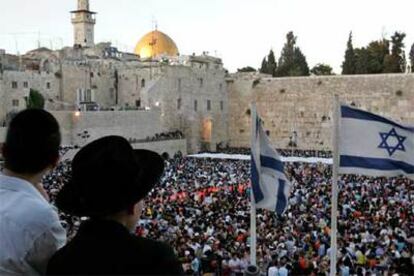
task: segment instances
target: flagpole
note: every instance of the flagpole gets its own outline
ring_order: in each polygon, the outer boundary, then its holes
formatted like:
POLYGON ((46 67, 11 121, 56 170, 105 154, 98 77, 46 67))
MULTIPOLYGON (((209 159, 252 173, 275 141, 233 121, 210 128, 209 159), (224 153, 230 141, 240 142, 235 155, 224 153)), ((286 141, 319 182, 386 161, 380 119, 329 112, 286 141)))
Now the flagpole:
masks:
MULTIPOLYGON (((250 193, 250 201, 251 205, 250 212, 250 264, 256 266, 256 242, 257 238, 256 227, 256 206, 254 198, 253 191, 252 183, 251 182, 250 193)), ((255 141, 256 127, 256 116, 257 116, 255 103, 252 103, 251 108, 252 119, 251 136, 251 147, 256 146, 254 142, 255 141)), ((253 158, 252 154, 250 158, 253 158)), ((253 155, 253 151, 251 150, 251 151, 253 155)))
POLYGON ((339 156, 338 148, 339 130, 339 120, 340 112, 339 99, 338 95, 335 95, 333 105, 334 108, 333 113, 333 133, 332 137, 333 153, 333 176, 332 183, 331 206, 331 243, 330 250, 331 248, 330 265, 330 276, 336 276, 337 252, 337 224, 338 186, 338 178, 339 156))

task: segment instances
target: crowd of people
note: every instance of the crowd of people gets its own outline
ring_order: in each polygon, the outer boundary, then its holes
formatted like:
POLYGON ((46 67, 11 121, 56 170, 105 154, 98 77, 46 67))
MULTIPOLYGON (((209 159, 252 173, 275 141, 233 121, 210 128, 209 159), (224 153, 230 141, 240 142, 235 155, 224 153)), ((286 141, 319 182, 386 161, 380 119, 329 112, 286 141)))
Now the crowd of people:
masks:
POLYGON ((179 130, 175 130, 175 131, 164 132, 160 133, 156 133, 154 136, 150 137, 149 136, 144 139, 129 138, 128 141, 132 144, 146 142, 162 141, 166 140, 170 140, 181 139, 185 138, 184 134, 179 130))
MULTIPOLYGON (((280 155, 285 156, 303 157, 307 158, 309 157, 324 158, 332 158, 332 153, 331 151, 321 150, 307 150, 292 148, 280 148, 276 149, 280 155)), ((223 147, 220 143, 217 147, 217 149, 221 152, 219 153, 234 154, 241 154, 250 155, 250 148, 236 148, 227 146, 223 147)))
MULTIPOLYGON (((192 158, 177 155, 166 161, 166 168, 160 183, 146 198, 144 212, 136 228, 136 235, 164 241, 173 246, 183 266, 184 271, 189 275, 201 275, 206 272, 218 275, 241 275, 249 263, 250 239, 249 235, 250 209, 249 193, 250 165, 248 161, 192 158)), ((338 271, 343 275, 359 275, 382 274, 386 272, 409 276, 414 270, 414 182, 405 178, 375 178, 348 175, 341 177, 338 210, 338 271)), ((323 164, 285 163, 285 170, 293 185, 288 209, 283 216, 276 216, 273 212, 257 210, 257 261, 261 272, 266 274, 269 270, 285 271, 292 275, 327 275, 329 268, 330 236, 330 189, 332 176, 331 167, 323 164)), ((43 179, 52 202, 60 189, 70 176, 70 161, 64 161, 50 174, 43 179)), ((75 217, 59 213, 70 239, 75 235, 82 220, 88 219, 75 217)))

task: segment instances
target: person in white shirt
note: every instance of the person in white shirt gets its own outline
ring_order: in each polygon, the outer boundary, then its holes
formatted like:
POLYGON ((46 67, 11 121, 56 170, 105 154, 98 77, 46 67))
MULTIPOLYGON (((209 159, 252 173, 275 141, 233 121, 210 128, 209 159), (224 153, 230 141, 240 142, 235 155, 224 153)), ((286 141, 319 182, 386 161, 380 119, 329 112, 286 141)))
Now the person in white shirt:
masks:
POLYGON ((278 263, 276 258, 275 260, 273 260, 271 265, 268 269, 268 276, 278 276, 279 274, 278 263))
POLYGON ((10 123, 2 152, 5 159, 4 170, 0 176, 0 275, 40 275, 45 273, 48 261, 55 252, 66 243, 66 233, 60 222, 55 208, 49 204, 47 195, 41 183, 42 176, 55 167, 59 159, 59 149, 61 138, 59 126, 55 118, 48 112, 38 109, 28 109, 17 114, 10 123))
POLYGON ((279 261, 281 262, 278 273, 278 276, 288 276, 288 269, 286 267, 286 259, 283 258, 279 261))

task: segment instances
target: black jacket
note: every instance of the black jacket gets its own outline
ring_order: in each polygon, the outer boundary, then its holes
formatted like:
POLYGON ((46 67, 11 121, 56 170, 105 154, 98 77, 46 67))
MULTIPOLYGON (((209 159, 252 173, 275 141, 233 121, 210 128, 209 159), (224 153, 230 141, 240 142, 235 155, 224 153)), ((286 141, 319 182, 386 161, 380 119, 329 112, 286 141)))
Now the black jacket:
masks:
POLYGON ((47 275, 84 275, 88 274, 113 275, 127 274, 138 275, 172 275, 183 274, 182 266, 175 255, 172 249, 166 244, 148 239, 137 237, 133 235, 122 225, 112 221, 92 219, 83 223, 74 239, 65 246, 56 252, 48 264, 47 275))

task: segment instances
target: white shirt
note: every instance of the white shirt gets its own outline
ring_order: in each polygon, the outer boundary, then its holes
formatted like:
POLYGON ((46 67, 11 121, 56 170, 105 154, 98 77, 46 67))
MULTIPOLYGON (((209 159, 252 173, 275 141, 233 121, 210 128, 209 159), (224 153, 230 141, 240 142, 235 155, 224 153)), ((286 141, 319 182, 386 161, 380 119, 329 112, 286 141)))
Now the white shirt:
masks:
POLYGON ((269 267, 268 272, 268 276, 276 276, 280 275, 278 273, 278 267, 274 266, 270 266, 272 267, 269 267))
POLYGON ((278 275, 281 276, 288 276, 288 271, 285 266, 283 266, 279 268, 278 275))
POLYGON ((55 208, 47 202, 31 183, 21 179, 0 174, 0 275, 37 275, 44 274, 49 260, 56 251, 66 243, 66 232, 60 223, 58 215, 55 208))

